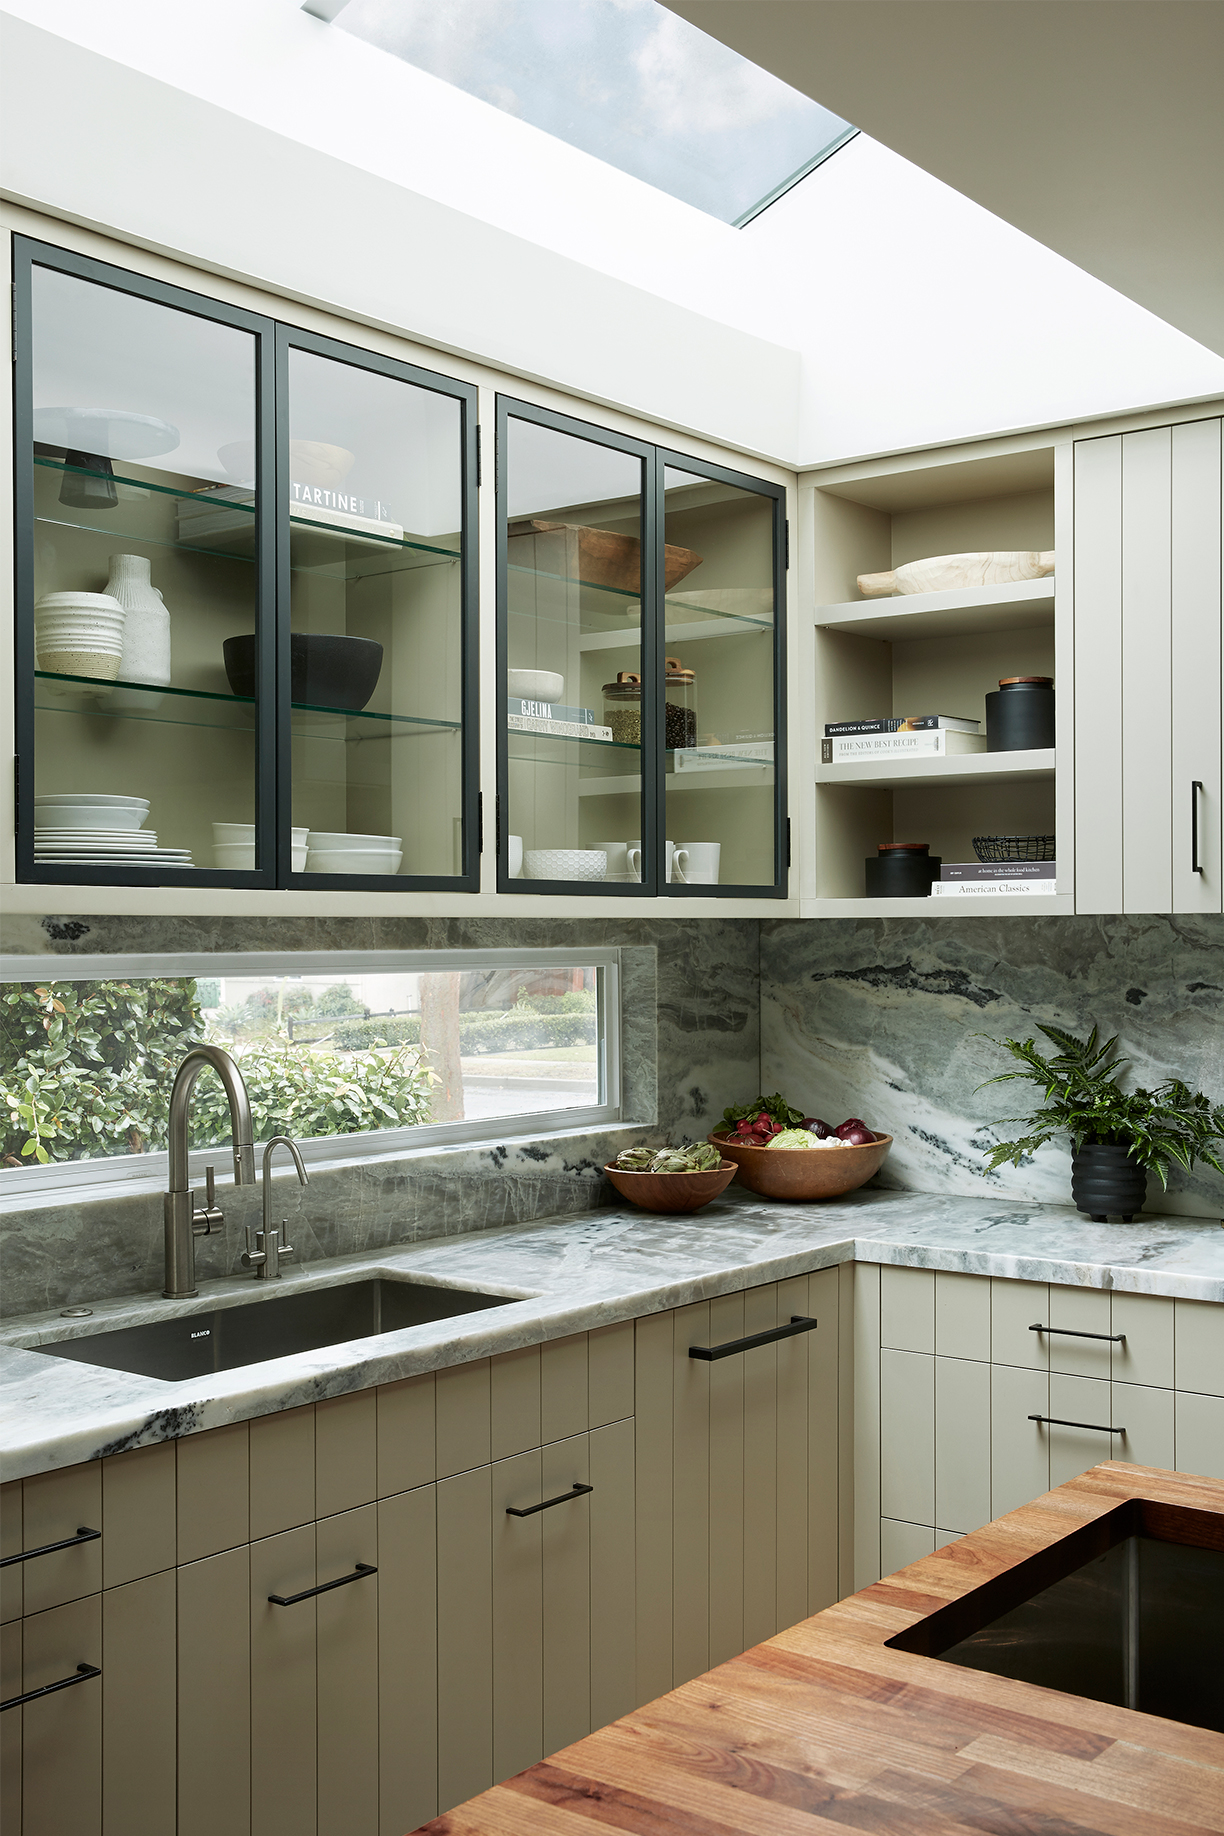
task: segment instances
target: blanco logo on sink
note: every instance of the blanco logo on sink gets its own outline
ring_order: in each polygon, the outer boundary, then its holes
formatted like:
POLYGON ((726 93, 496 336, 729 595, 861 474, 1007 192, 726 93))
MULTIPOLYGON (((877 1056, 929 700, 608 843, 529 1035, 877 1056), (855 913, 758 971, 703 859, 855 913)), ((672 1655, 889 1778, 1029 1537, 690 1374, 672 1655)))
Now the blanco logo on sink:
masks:
POLYGON ((190 1337, 192 1340, 201 1339, 205 1337, 211 1336, 211 1329, 204 1329, 200 1331, 191 1332, 190 1337))

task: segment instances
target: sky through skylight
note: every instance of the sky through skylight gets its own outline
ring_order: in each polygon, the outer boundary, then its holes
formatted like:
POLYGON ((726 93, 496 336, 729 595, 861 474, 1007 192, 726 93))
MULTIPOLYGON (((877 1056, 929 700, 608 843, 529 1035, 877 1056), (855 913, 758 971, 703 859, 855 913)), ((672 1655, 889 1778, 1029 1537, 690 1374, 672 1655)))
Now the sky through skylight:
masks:
POLYGON ((651 0, 349 0, 334 22, 338 27, 728 223, 741 223, 855 132, 832 113, 651 0))

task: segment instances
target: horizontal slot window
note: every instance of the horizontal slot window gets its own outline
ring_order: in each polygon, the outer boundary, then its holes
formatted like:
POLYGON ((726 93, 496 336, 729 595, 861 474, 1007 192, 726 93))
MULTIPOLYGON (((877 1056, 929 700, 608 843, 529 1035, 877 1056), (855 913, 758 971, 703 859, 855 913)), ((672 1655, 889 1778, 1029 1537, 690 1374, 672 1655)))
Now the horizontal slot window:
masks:
MULTIPOLYGON (((221 1047, 236 1060, 249 1094, 255 1144, 283 1133, 302 1143, 307 1163, 588 1126, 618 1121, 618 963, 616 951, 461 951, 54 959, 0 958, 0 1093, 4 1131, 0 1192, 146 1177, 165 1183, 170 1090, 185 1055, 199 1043, 221 1047)), ((231 1142, 229 1109, 219 1077, 206 1067, 194 1088, 190 1125, 193 1172, 231 1142)))

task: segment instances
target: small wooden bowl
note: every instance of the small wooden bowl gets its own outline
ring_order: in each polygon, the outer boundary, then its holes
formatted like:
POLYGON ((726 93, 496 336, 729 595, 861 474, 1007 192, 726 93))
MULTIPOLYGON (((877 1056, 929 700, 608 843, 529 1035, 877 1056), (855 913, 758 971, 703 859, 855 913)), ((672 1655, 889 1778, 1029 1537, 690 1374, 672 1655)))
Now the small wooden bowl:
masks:
POLYGON ((719 1194, 735 1176, 737 1169, 734 1163, 724 1158, 719 1168, 707 1171, 679 1173, 632 1171, 609 1164, 604 1169, 616 1189, 633 1203, 647 1210, 665 1213, 694 1213, 719 1194))
POLYGON ((822 1149, 774 1150, 735 1143, 720 1135, 712 1134, 706 1138, 725 1158, 736 1162, 740 1183, 760 1195, 797 1201, 830 1199, 842 1196, 862 1185, 880 1168, 894 1137, 877 1134, 872 1144, 832 1150, 822 1149))

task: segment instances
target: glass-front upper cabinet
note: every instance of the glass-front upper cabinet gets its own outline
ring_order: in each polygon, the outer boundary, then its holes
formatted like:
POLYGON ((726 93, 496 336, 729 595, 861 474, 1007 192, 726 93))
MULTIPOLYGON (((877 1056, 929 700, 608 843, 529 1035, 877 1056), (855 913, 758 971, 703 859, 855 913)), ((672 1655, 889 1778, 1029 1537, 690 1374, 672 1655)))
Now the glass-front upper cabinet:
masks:
POLYGON ((716 887, 774 891, 785 883, 785 830, 779 780, 786 758, 781 742, 782 549, 784 500, 782 491, 672 455, 660 455, 665 556, 683 555, 693 563, 674 584, 667 578, 664 603, 665 793, 664 839, 670 889, 690 888, 704 897, 716 887))
POLYGON ((294 875, 394 876, 432 885, 454 882, 476 872, 474 825, 465 816, 465 718, 476 685, 466 640, 464 530, 464 401, 420 382, 422 373, 324 340, 280 328, 288 413, 281 464, 288 469, 288 524, 283 536, 290 650, 291 799, 287 817, 294 875), (465 834, 473 856, 465 866, 465 834))
POLYGON ((272 728, 256 695, 256 678, 272 666, 271 567, 264 507, 271 471, 256 464, 272 372, 270 322, 142 282, 96 263, 17 243, 17 685, 20 744, 18 867, 23 879, 140 884, 230 880, 239 866, 272 883, 272 728), (236 638, 251 659, 239 693, 227 679, 223 651, 236 638), (237 451, 250 456, 237 492, 228 481, 237 451))
POLYGON ((470 888, 478 883, 474 706, 475 582, 465 537, 475 524, 475 389, 48 246, 17 240, 18 876, 47 882, 355 886, 377 889, 470 888))
POLYGON ((499 889, 515 891, 693 896, 784 896, 786 880, 782 666, 785 521, 783 489, 504 398, 499 401, 500 717, 499 889))

